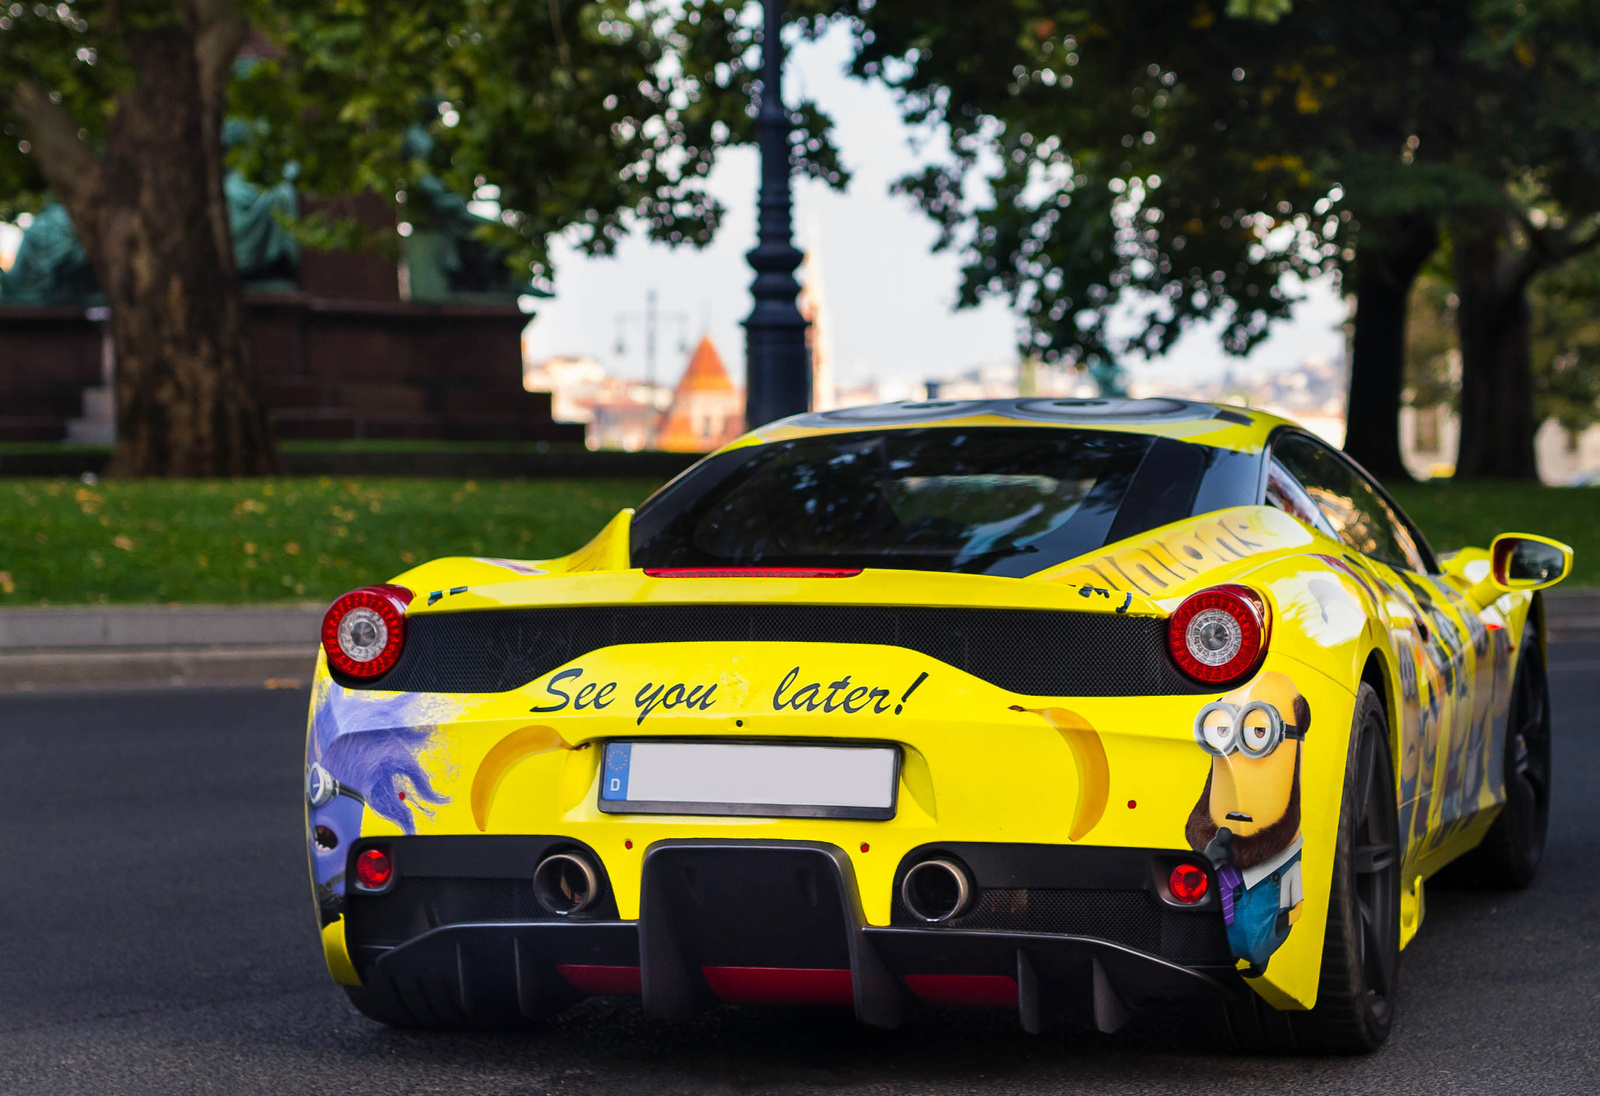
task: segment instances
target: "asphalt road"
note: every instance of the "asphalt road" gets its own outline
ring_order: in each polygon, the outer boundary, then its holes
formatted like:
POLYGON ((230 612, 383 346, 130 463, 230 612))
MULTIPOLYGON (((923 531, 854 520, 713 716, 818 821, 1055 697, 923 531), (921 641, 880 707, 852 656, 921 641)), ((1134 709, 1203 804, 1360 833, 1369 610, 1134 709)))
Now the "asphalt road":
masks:
POLYGON ((807 1093, 1236 1092, 1575 1093, 1600 1085, 1600 675, 1600 643, 1552 651, 1557 761, 1550 846, 1539 883, 1520 894, 1428 891, 1426 926, 1404 957, 1399 1022, 1386 1048, 1360 1059, 1255 1059, 1215 1053, 1197 1033, 1164 1017, 1142 1018, 1114 1037, 1024 1036, 1005 1012, 935 1010, 895 1033, 865 1029, 832 1012, 725 1007, 684 1026, 644 1018, 635 1001, 591 1000, 535 1033, 475 1036, 395 1032, 361 1018, 325 978, 304 865, 299 780, 305 693, 219 690, 6 697, 0 700, 0 880, 5 942, 0 947, 0 1093, 478 1093, 807 1093))

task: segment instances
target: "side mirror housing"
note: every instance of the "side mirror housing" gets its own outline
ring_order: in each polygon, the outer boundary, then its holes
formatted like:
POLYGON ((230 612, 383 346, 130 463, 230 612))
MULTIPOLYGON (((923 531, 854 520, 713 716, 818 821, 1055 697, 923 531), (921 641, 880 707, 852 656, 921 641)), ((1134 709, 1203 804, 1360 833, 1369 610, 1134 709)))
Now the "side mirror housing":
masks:
POLYGON ((1495 538, 1490 547, 1490 567, 1488 573, 1473 591, 1480 602, 1486 602, 1504 592, 1518 590, 1540 590, 1556 585, 1567 577, 1572 568, 1573 550, 1570 546, 1546 537, 1523 533, 1505 533, 1495 538))
POLYGON ((1571 571, 1574 553, 1570 546, 1552 539, 1525 533, 1507 533, 1499 536, 1491 543, 1491 578, 1506 589, 1536 590, 1551 587, 1565 579, 1571 571))

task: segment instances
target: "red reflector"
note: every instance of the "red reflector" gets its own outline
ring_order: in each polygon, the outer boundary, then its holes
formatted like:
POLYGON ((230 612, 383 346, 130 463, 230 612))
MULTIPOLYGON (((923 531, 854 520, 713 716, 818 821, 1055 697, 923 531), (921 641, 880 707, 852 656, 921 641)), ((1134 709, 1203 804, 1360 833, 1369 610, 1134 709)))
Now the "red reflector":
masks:
POLYGON ((861 568, 796 568, 774 567, 724 567, 720 568, 647 568, 643 571, 647 576, 657 578, 718 578, 722 577, 787 578, 838 578, 859 576, 861 568))
POLYGON ((844 969, 730 967, 705 966, 701 971, 713 991, 723 1000, 730 1003, 753 1003, 850 1006, 854 1001, 851 971, 844 969))
POLYGON ((1206 873, 1194 864, 1181 864, 1173 869, 1168 880, 1169 890, 1173 897, 1180 902, 1187 904, 1199 902, 1206 895, 1208 888, 1208 879, 1206 873))
POLYGON ((370 889, 381 889, 389 883, 393 874, 392 862, 387 852, 377 848, 369 848, 359 854, 356 861, 356 871, 357 879, 361 886, 370 889))
POLYGON ((641 969, 636 966, 557 964, 555 969, 573 987, 584 993, 594 995, 637 995, 641 993, 641 969))
POLYGON ((903 977, 905 984, 925 1002, 940 1005, 964 1005, 1016 1007, 1018 1003, 1017 983, 1012 977, 1001 975, 925 974, 910 974, 903 977))

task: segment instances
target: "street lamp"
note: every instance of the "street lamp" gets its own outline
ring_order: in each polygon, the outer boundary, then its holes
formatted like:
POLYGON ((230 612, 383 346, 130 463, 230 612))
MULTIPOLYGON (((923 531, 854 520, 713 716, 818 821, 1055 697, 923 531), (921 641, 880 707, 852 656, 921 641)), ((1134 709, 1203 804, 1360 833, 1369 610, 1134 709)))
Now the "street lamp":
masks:
POLYGON ((746 429, 752 429, 772 421, 808 410, 811 402, 811 371, 806 339, 806 322, 797 305, 799 286, 793 274, 804 256, 791 242, 790 121, 782 101, 782 0, 764 0, 763 73, 758 128, 762 167, 759 203, 758 245, 746 257, 756 274, 752 287, 754 307, 746 321, 746 429))

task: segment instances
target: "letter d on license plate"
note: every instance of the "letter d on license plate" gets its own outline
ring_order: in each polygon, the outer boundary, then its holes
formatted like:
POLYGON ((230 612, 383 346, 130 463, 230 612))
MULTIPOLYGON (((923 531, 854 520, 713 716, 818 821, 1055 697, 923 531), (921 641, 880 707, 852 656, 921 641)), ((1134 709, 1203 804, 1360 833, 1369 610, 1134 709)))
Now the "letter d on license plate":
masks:
POLYGON ((610 742, 605 749, 599 803, 603 812, 812 817, 882 820, 895 816, 899 755, 896 747, 661 741, 610 742))

